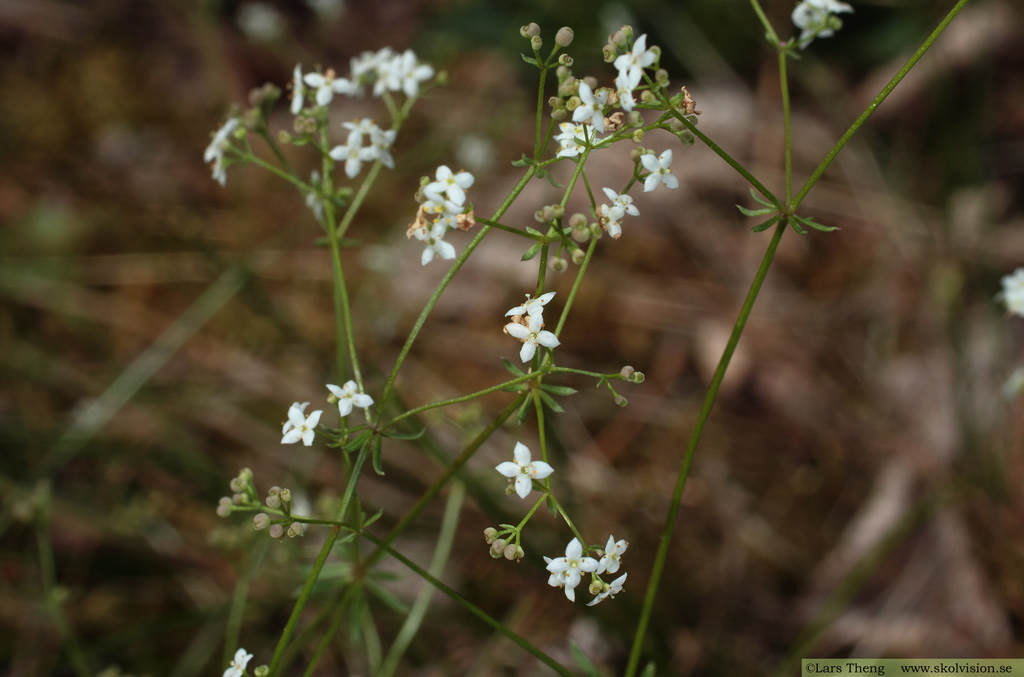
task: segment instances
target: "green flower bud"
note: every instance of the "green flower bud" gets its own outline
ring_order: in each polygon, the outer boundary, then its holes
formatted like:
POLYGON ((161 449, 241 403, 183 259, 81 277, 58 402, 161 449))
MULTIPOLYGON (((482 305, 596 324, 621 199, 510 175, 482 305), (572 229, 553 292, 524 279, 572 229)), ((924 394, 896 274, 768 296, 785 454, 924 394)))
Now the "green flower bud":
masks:
POLYGON ((627 37, 622 29, 614 33, 610 36, 609 40, 611 44, 617 47, 624 47, 627 43, 627 37))
MULTIPOLYGON (((572 253, 572 260, 575 265, 581 265, 586 257, 586 253, 581 249, 577 248, 572 253)), ((574 233, 575 236, 575 230, 574 233)))
POLYGON ((628 404, 628 400, 620 395, 616 395, 614 400, 617 405, 621 407, 626 407, 628 404))
POLYGON ((498 531, 494 527, 489 527, 484 530, 485 539, 488 544, 492 544, 496 540, 498 531))
POLYGON ((614 61, 617 57, 617 52, 615 48, 612 44, 606 44, 602 49, 602 53, 603 59, 606 63, 610 63, 614 61))
POLYGON ((504 539, 498 539, 491 545, 490 552, 492 557, 496 559, 503 557, 504 551, 508 544, 508 542, 504 539))
POLYGON ((564 272, 568 267, 568 263, 565 258, 560 257, 556 257, 551 260, 551 268, 556 272, 564 272))
POLYGON ((516 545, 510 544, 504 548, 503 552, 503 556, 508 560, 513 560, 517 559, 518 549, 516 545))
POLYGON ((633 36, 633 30, 632 26, 627 24, 621 27, 620 31, 627 39, 631 39, 633 36))
POLYGON ((525 38, 530 39, 540 34, 540 28, 537 23, 531 22, 531 23, 521 28, 520 31, 521 36, 525 38))
POLYGON ((565 108, 558 109, 552 110, 551 114, 551 118, 556 121, 565 119, 567 116, 567 112, 565 108))
POLYGON ((259 513, 253 517, 253 525, 256 530, 262 530, 267 529, 270 525, 271 520, 268 514, 263 513, 259 513))
POLYGON ((574 34, 572 28, 566 26, 559 29, 555 37, 555 43, 562 47, 567 47, 573 42, 574 34))
POLYGON ((574 61, 570 55, 566 54, 559 55, 559 65, 568 67, 573 65, 574 61))
POLYGON ((620 370, 620 375, 624 378, 628 380, 632 377, 636 370, 631 366, 627 365, 620 370))
POLYGON ((543 42, 542 38, 538 35, 532 37, 530 41, 531 47, 535 52, 539 52, 543 46, 543 42))

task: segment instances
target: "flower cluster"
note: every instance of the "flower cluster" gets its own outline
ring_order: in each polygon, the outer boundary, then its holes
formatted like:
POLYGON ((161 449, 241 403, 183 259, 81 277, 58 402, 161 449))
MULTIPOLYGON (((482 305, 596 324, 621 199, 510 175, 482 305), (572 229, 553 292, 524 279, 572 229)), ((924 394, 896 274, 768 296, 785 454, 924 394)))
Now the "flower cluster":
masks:
POLYGON ((560 345, 560 341, 552 332, 542 329, 544 325, 543 316, 543 308, 554 296, 556 292, 548 292, 536 298, 532 298, 527 294, 526 302, 507 311, 505 317, 511 317, 512 321, 504 326, 504 332, 523 342, 520 352, 520 359, 525 363, 530 361, 534 356, 539 345, 552 349, 560 345))
POLYGON ((331 102, 335 94, 352 95, 361 95, 365 84, 373 83, 373 95, 379 97, 386 91, 396 92, 401 91, 408 97, 418 96, 421 83, 431 79, 435 75, 432 66, 420 63, 411 49, 396 55, 391 48, 386 47, 376 52, 365 52, 351 60, 351 79, 338 77, 332 68, 323 73, 302 73, 301 64, 295 66, 293 75, 291 111, 294 116, 302 111, 308 86, 317 107, 327 107, 331 102))
POLYGON ((578 538, 574 538, 567 546, 563 557, 552 558, 544 557, 549 574, 548 585, 563 588, 566 596, 571 601, 575 601, 575 589, 581 581, 583 573, 592 573, 592 580, 590 590, 595 596, 588 606, 597 604, 609 597, 613 597, 622 590, 627 574, 625 573, 610 583, 605 583, 599 576, 617 572, 620 567, 620 557, 628 547, 628 543, 623 540, 615 541, 614 536, 610 536, 599 560, 584 555, 583 547, 578 538))
POLYGON ((608 234, 614 239, 618 239, 621 234, 621 221, 626 214, 633 215, 640 215, 637 207, 633 204, 633 200, 629 195, 616 193, 613 189, 604 186, 603 191, 610 201, 610 205, 602 205, 597 209, 601 225, 608 234))
POLYGON ((598 131, 593 126, 571 122, 563 122, 559 124, 560 133, 554 137, 560 148, 557 154, 558 158, 569 157, 577 157, 585 148, 588 142, 592 144, 596 143, 598 139, 598 131))
POLYGON ((640 84, 644 68, 651 66, 658 58, 657 52, 653 49, 646 49, 646 33, 634 41, 632 50, 617 57, 613 63, 618 72, 615 82, 620 106, 629 113, 634 107, 633 90, 640 84))
POLYGON ((351 122, 341 123, 349 132, 345 144, 336 146, 330 150, 329 155, 333 159, 340 162, 344 161, 345 173, 351 179, 355 178, 359 173, 364 162, 371 162, 379 160, 387 167, 393 169, 394 162, 389 150, 396 136, 395 130, 383 130, 371 120, 363 120, 357 119, 351 122), (363 145, 366 138, 370 139, 368 145, 363 145))
POLYGON ((466 230, 473 225, 472 210, 466 204, 467 196, 465 191, 473 185, 475 179, 471 173, 464 171, 454 172, 445 164, 436 169, 434 182, 424 177, 424 184, 421 189, 423 200, 415 221, 407 231, 407 237, 414 237, 425 244, 420 263, 426 266, 436 255, 445 260, 454 259, 456 254, 454 247, 443 239, 450 229, 466 230))
POLYGON ((235 131, 239 124, 239 118, 233 117, 225 122, 220 129, 215 132, 211 141, 204 153, 204 162, 212 165, 212 177, 224 187, 226 181, 226 174, 224 160, 224 154, 227 147, 229 136, 235 131))
POLYGON ((853 9, 849 4, 835 0, 801 0, 794 9, 792 13, 792 21, 802 31, 797 43, 801 49, 806 48, 815 38, 832 36, 834 32, 842 27, 842 20, 835 14, 844 13, 852 13, 853 9))

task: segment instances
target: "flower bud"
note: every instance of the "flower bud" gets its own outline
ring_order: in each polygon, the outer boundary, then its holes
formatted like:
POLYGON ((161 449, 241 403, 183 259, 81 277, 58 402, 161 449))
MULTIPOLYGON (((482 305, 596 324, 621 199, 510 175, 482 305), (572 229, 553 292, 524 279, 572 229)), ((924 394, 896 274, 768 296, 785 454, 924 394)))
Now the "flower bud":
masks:
POLYGON ((583 214, 578 212, 571 215, 568 220, 566 224, 573 229, 586 228, 586 216, 583 214))
POLYGON ((267 507, 275 510, 280 509, 281 505, 281 499, 279 495, 274 494, 267 497, 265 503, 267 507))
POLYGON ((566 54, 561 54, 559 57, 558 63, 562 66, 568 67, 573 65, 574 61, 570 55, 566 54))
POLYGON ((571 97, 577 93, 578 89, 576 78, 572 76, 569 76, 559 83, 558 88, 558 93, 559 97, 567 98, 571 97))
POLYGON ((284 532, 284 528, 282 524, 274 524, 269 527, 269 536, 275 539, 279 539, 283 538, 284 532))
POLYGON ((623 378, 628 380, 632 377, 636 370, 631 366, 627 365, 620 370, 620 374, 623 378))
POLYGON ((245 467, 240 470, 238 477, 245 482, 251 482, 254 476, 253 472, 249 467, 245 467))
POLYGON ((256 530, 262 530, 267 529, 270 525, 271 520, 268 514, 263 513, 259 513, 253 517, 253 525, 256 530))
POLYGON ((293 139, 292 135, 285 130, 281 129, 278 133, 277 137, 279 144, 291 144, 293 139))
POLYGON ((230 498, 226 497, 222 497, 220 500, 216 509, 216 514, 220 517, 225 518, 230 516, 232 512, 232 502, 230 498))
POLYGON ((639 384, 645 382, 645 376, 643 372, 635 372, 630 379, 631 382, 639 384))
POLYGON ((597 595, 603 592, 604 585, 601 581, 597 579, 593 579, 590 584, 589 591, 591 595, 597 595))
POLYGON ((566 99, 566 110, 573 111, 577 108, 583 104, 581 100, 578 96, 574 95, 566 99))
POLYGON ((496 540, 497 536, 497 531, 494 527, 489 527, 484 530, 485 539, 488 544, 492 544, 496 540))
POLYGON ((300 537, 304 535, 305 531, 305 524, 298 522, 293 522, 289 527, 287 531, 287 535, 291 538, 300 537))
POLYGON ((505 549, 509 543, 504 539, 497 539, 491 544, 490 553, 493 558, 497 559, 502 557, 505 549))
POLYGON ((245 494, 237 493, 232 495, 231 499, 234 504, 238 505, 242 505, 248 503, 248 498, 245 494))
POLYGON ((564 272, 568 267, 568 263, 565 258, 560 257, 556 257, 551 260, 551 268, 556 272, 564 272))
POLYGON ((555 71, 557 79, 560 82, 564 81, 566 78, 571 76, 571 69, 565 66, 558 66, 555 71))
POLYGON ((531 47, 535 52, 539 52, 543 46, 543 42, 542 38, 538 35, 532 37, 530 41, 531 47))
POLYGON ((631 25, 626 24, 621 27, 620 31, 627 39, 631 39, 633 36, 633 29, 631 25))
POLYGON ((669 75, 666 69, 658 69, 655 74, 655 81, 661 86, 666 88, 669 84, 669 75))
POLYGON ((281 500, 286 503, 290 503, 292 499, 291 493, 289 489, 285 488, 280 491, 281 500))
POLYGON ((525 557, 525 553, 522 547, 517 545, 517 548, 516 559, 519 560, 525 557))
POLYGON ((598 82, 596 78, 592 76, 587 76, 583 78, 583 82, 586 82, 591 89, 595 91, 598 89, 598 82))
POLYGON ((633 131, 630 138, 633 142, 638 144, 642 142, 645 133, 643 129, 638 129, 633 131))
MULTIPOLYGON (((572 260, 575 265, 580 265, 584 261, 586 257, 586 253, 584 250, 577 248, 572 253, 572 260)), ((574 235, 575 237, 575 230, 574 235)))
POLYGON ((505 492, 507 496, 511 496, 515 494, 516 493, 514 484, 510 483, 506 486, 505 492))
POLYGON ((532 22, 525 26, 521 27, 520 32, 521 36, 525 38, 529 39, 540 34, 540 28, 537 23, 532 22))
POLYGON ((617 53, 615 47, 611 44, 606 44, 602 50, 603 59, 606 63, 610 63, 614 61, 617 57, 617 53))
POLYGON ((270 673, 269 666, 265 665, 261 665, 254 670, 254 677, 268 677, 270 673))
POLYGON ((565 119, 567 116, 567 112, 565 108, 560 108, 551 111, 551 118, 557 121, 565 119))
POLYGON ((556 34, 555 39, 556 44, 562 47, 567 47, 573 42, 574 34, 572 28, 567 26, 560 28, 556 34))
POLYGON ((641 147, 638 147, 631 150, 630 154, 630 158, 632 162, 636 163, 640 162, 641 156, 645 153, 645 149, 641 147))
POLYGON ((616 395, 614 400, 617 405, 621 407, 626 407, 628 404, 628 400, 620 395, 616 395))
POLYGON ((503 552, 503 556, 508 560, 513 560, 517 559, 518 550, 517 546, 513 544, 509 544, 504 548, 503 552))
POLYGON ((230 481, 229 486, 233 493, 239 493, 244 491, 245 485, 245 481, 239 477, 235 477, 230 481))

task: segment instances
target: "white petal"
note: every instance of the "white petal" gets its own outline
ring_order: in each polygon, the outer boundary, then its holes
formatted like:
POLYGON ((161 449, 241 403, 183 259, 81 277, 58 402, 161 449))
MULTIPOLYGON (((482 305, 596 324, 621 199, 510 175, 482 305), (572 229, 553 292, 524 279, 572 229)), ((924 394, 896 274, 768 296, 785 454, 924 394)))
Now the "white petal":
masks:
POLYGON ((528 341, 529 342, 524 343, 521 349, 520 354, 521 360, 525 363, 530 361, 533 357, 536 351, 536 344, 528 341))
POLYGON ((677 189, 679 184, 677 179, 674 175, 670 174, 665 174, 661 176, 661 181, 667 188, 672 189, 677 189))
POLYGON ((513 337, 524 341, 528 339, 530 335, 530 331, 525 327, 518 323, 510 323, 505 325, 505 329, 509 335, 513 336, 513 337))
POLYGON ((559 339, 551 332, 545 330, 538 333, 537 335, 536 342, 545 347, 554 348, 560 345, 559 339))
POLYGON ((544 479, 551 475, 555 470, 547 463, 542 461, 536 461, 531 464, 534 470, 533 477, 536 479, 544 479))
POLYGON ((659 183, 659 174, 649 174, 645 179, 644 188, 644 192, 652 192, 656 187, 659 183))
POLYGON ((494 468, 504 476, 510 478, 520 476, 521 466, 515 463, 508 461, 504 461, 494 468))
POLYGON ((515 488, 516 492, 521 498, 525 499, 532 490, 532 481, 528 476, 521 474, 517 476, 515 483, 515 488))
POLYGON ((531 461, 531 453, 528 447, 520 442, 517 442, 514 449, 514 457, 515 461, 520 467, 529 465, 531 461))

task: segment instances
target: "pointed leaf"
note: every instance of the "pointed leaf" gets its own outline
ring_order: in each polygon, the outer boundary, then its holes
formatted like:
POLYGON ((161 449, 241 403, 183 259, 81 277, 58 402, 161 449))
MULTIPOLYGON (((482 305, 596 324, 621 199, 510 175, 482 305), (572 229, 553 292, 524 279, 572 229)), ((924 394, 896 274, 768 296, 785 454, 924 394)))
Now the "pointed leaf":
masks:
POLYGON ((544 234, 537 230, 526 225, 525 230, 530 234, 537 238, 545 238, 544 234))
POLYGON ((751 188, 750 191, 751 197, 758 203, 770 208, 776 209, 778 207, 760 195, 755 189, 751 188))
POLYGON ((742 214, 749 217, 766 215, 776 211, 774 208, 767 208, 755 210, 751 210, 744 207, 738 204, 734 205, 740 210, 742 214))
POLYGON ((564 409, 548 394, 542 390, 537 391, 537 392, 541 400, 548 408, 557 413, 564 413, 564 409))
POLYGON ((512 166, 517 167, 524 167, 529 166, 533 164, 533 160, 525 155, 525 152, 520 159, 511 162, 512 166))
POLYGON ((525 54, 521 54, 522 59, 527 63, 535 66, 540 67, 540 65, 537 60, 531 57, 527 57, 525 54))
POLYGON ((576 643, 570 640, 570 651, 577 665, 582 669, 584 674, 588 677, 600 677, 600 674, 595 666, 576 643))
POLYGON ((775 217, 755 226, 751 228, 751 232, 761 232, 766 230, 780 220, 781 216, 775 216, 775 217))
POLYGON ((570 387, 548 384, 542 384, 540 388, 555 395, 562 396, 567 396, 572 395, 578 392, 576 389, 570 387))
POLYGON ((384 509, 382 508, 373 515, 368 518, 364 518, 362 526, 365 528, 371 525, 375 522, 383 515, 384 509))
POLYGON ((410 433, 384 432, 383 436, 393 439, 404 440, 413 440, 421 438, 425 433, 425 428, 421 428, 420 430, 410 433))
POLYGON ((839 227, 829 226, 817 222, 812 218, 806 218, 795 216, 793 218, 801 223, 801 224, 823 232, 830 232, 839 230, 839 227))
POLYGON ((392 593, 387 590, 375 582, 371 579, 367 578, 365 582, 367 589, 391 609, 402 615, 408 614, 409 610, 408 606, 392 593))
POLYGON ((510 361, 506 358, 502 358, 502 363, 506 370, 518 377, 526 375, 525 373, 510 361))
POLYGON ((542 242, 537 242, 528 250, 522 255, 521 260, 523 261, 527 261, 537 256, 542 246, 542 242))
POLYGON ((529 415, 531 400, 528 398, 524 398, 523 402, 518 411, 518 415, 517 416, 519 424, 522 425, 525 421, 529 415))
POLYGON ((796 233, 800 235, 805 235, 808 233, 804 229, 796 219, 790 219, 789 224, 796 233))
POLYGON ((365 443, 367 438, 370 434, 369 432, 364 432, 359 435, 342 446, 342 450, 345 452, 350 452, 362 447, 365 443))
POLYGON ((372 459, 373 470, 379 475, 383 476, 385 474, 382 467, 382 440, 380 436, 374 436, 372 443, 373 444, 372 459))

